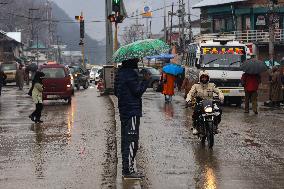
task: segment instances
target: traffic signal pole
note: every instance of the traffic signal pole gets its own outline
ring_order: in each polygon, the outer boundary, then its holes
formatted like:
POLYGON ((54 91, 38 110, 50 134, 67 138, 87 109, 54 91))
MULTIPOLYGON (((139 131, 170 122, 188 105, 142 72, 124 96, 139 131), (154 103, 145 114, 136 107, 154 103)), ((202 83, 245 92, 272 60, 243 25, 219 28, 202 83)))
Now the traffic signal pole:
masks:
POLYGON ((114 50, 115 52, 118 48, 118 23, 115 23, 115 28, 114 41, 114 50))
POLYGON ((108 65, 112 65, 112 61, 111 63, 113 52, 113 37, 112 28, 112 24, 108 18, 112 13, 112 0, 105 0, 105 4, 106 22, 105 28, 106 26, 106 64, 108 65))
POLYGON ((82 26, 80 33, 81 31, 81 42, 80 40, 82 55, 82 64, 83 68, 85 68, 86 70, 85 57, 84 42, 84 33, 85 33, 84 29, 85 31, 84 26, 84 21, 83 12, 81 12, 81 18, 80 23, 81 21, 80 26, 81 28, 82 26))

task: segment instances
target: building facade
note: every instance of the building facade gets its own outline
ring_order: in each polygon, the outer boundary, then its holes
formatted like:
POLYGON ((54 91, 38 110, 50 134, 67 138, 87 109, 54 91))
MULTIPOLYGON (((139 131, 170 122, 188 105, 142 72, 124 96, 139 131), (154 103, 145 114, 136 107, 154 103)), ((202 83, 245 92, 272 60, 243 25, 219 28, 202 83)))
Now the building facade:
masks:
POLYGON ((16 59, 20 57, 22 53, 23 44, 16 40, 10 37, 8 37, 6 33, 0 31, 0 63, 7 63, 11 62, 16 61, 16 59))
MULTIPOLYGON (((217 0, 213 1, 209 0, 204 0, 194 6, 193 8, 200 8, 201 12, 200 18, 201 20, 201 34, 210 34, 215 33, 233 35, 235 39, 246 43, 253 43, 256 49, 254 51, 257 56, 261 59, 268 59, 269 28, 271 15, 270 6, 270 0, 225 0, 227 1, 217 0)), ((278 4, 275 6, 273 20, 275 24, 275 55, 276 59, 281 59, 284 55, 281 49, 283 48, 284 40, 284 0, 278 0, 278 4)))

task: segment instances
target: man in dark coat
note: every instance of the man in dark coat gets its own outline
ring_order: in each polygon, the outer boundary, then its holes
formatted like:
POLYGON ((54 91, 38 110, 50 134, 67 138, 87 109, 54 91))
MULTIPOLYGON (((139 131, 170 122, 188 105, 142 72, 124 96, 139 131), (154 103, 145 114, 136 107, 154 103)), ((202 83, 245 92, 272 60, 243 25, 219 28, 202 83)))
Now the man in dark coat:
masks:
POLYGON ((7 77, 5 73, 2 71, 1 67, 0 66, 0 95, 1 97, 2 87, 5 85, 5 81, 7 77))
POLYGON ((259 74, 250 74, 244 73, 242 76, 241 80, 245 90, 245 113, 249 113, 249 103, 251 99, 252 104, 252 108, 255 114, 258 114, 258 106, 257 101, 258 93, 257 93, 260 82, 261 82, 261 78, 259 74))
POLYGON ((115 79, 114 89, 114 93, 118 100, 118 106, 120 115, 121 123, 121 141, 122 163, 123 166, 122 173, 124 177, 136 177, 134 167, 134 161, 138 148, 139 132, 140 118, 142 115, 142 95, 146 90, 149 83, 150 76, 147 72, 143 77, 143 81, 139 81, 138 72, 138 65, 139 59, 132 59, 122 62, 122 67, 118 69, 115 79))

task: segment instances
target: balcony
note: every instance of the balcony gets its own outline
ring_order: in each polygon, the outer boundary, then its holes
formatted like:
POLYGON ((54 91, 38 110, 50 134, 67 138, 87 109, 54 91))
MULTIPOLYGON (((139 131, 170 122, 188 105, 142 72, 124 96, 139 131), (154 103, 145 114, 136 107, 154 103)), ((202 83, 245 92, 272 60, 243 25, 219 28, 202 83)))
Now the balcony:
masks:
MULTIPOLYGON (((247 43, 251 42, 256 43, 268 43, 269 41, 269 31, 263 30, 248 30, 244 31, 237 31, 233 32, 234 36, 235 36, 235 40, 242 41, 247 43)), ((284 30, 282 29, 276 29, 275 32, 275 42, 282 43, 284 43, 284 30)))
MULTIPOLYGON (((248 30, 244 31, 237 31, 225 33, 219 33, 203 34, 199 36, 196 36, 195 39, 197 41, 207 40, 211 40, 219 37, 222 38, 227 38, 233 40, 241 41, 245 43, 262 43, 264 44, 269 43, 269 31, 265 30, 248 30)), ((284 29, 276 29, 275 32, 275 42, 278 43, 284 43, 284 29)))

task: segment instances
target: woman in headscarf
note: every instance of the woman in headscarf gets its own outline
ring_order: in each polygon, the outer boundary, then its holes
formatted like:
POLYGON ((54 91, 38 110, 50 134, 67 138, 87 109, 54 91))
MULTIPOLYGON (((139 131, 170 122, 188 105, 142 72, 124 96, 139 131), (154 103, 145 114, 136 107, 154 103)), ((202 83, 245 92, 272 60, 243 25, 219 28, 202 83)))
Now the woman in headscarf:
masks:
POLYGON ((42 72, 38 72, 40 71, 36 72, 32 83, 32 98, 36 106, 36 108, 34 112, 29 116, 30 119, 36 123, 41 123, 44 121, 40 120, 42 111, 43 109, 43 98, 42 100, 43 85, 42 80, 45 74, 42 72))
POLYGON ((271 78, 271 99, 273 106, 275 106, 280 107, 280 103, 283 99, 282 88, 281 73, 279 69, 280 68, 275 67, 272 69, 271 78))

